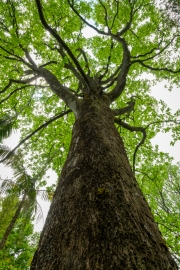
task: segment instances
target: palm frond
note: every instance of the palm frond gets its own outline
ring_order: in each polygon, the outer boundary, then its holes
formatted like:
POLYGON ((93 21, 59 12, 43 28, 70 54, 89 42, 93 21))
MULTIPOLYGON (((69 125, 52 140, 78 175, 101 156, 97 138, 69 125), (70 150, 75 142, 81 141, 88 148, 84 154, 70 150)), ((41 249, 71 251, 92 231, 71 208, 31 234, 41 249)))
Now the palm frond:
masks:
POLYGON ((2 159, 11 151, 7 146, 0 144, 0 158, 2 159))
POLYGON ((48 192, 45 190, 37 190, 37 195, 39 195, 42 200, 47 201, 49 200, 48 192))
POLYGON ((5 179, 2 183, 0 187, 0 195, 7 193, 8 191, 13 189, 14 185, 15 184, 11 181, 13 180, 5 179))
POLYGON ((2 142, 2 140, 8 137, 12 134, 13 128, 13 124, 14 122, 12 117, 5 116, 2 118, 0 118, 0 142, 2 142))
MULTIPOLYGON (((1 192, 7 193, 7 191, 11 188, 12 192, 16 191, 15 193, 21 197, 22 194, 26 194, 26 199, 23 205, 22 212, 25 220, 30 218, 33 219, 35 218, 37 224, 43 217, 43 211, 40 205, 37 201, 37 195, 40 195, 41 199, 48 201, 49 199, 49 195, 48 191, 44 190, 39 190, 37 185, 38 181, 42 178, 46 171, 47 165, 50 161, 48 159, 47 163, 36 175, 32 176, 28 174, 26 169, 23 163, 23 157, 20 150, 15 152, 10 156, 6 159, 4 163, 12 168, 14 173, 13 176, 13 180, 4 180, 2 184, 1 192)), ((11 150, 7 146, 0 144, 0 157, 6 156, 11 150)))
POLYGON ((38 202, 36 200, 35 214, 36 220, 36 224, 41 220, 43 219, 43 223, 44 221, 43 211, 42 208, 38 202))

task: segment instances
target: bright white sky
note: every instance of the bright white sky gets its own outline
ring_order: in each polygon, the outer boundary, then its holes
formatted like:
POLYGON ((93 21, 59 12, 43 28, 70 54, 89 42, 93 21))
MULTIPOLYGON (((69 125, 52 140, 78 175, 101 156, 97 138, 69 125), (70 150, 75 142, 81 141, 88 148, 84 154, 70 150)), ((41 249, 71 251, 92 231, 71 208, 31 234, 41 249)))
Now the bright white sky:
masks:
MULTIPOLYGON (((152 87, 152 95, 158 100, 162 99, 171 109, 172 111, 172 113, 175 113, 179 108, 180 110, 180 89, 176 88, 172 88, 174 89, 170 92, 166 89, 164 87, 163 83, 158 83, 156 86, 152 87)), ((169 133, 158 133, 152 140, 152 142, 155 146, 155 144, 159 145, 159 148, 161 151, 169 153, 169 155, 174 157, 174 162, 176 162, 180 161, 180 141, 176 142, 177 143, 173 146, 170 145, 171 137, 171 132, 167 132, 169 133)))

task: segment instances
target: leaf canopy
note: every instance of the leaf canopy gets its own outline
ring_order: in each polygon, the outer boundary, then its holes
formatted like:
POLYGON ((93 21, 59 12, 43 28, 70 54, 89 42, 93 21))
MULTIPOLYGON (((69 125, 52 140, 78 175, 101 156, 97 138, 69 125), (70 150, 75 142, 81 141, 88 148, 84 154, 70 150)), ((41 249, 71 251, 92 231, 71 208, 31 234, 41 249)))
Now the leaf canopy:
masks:
POLYGON ((179 53, 180 28, 177 22, 170 17, 168 12, 159 5, 159 1, 151 0, 132 0, 106 1, 72 0, 52 1, 2 0, 0 6, 0 119, 13 119, 12 125, 1 123, 0 136, 10 135, 12 128, 19 129, 21 134, 21 152, 28 168, 34 176, 46 164, 47 169, 51 168, 59 174, 67 154, 71 137, 71 132, 75 117, 73 113, 74 103, 78 102, 88 94, 93 88, 110 97, 112 110, 117 110, 125 107, 133 101, 133 111, 118 115, 117 127, 124 141, 129 158, 144 192, 149 189, 153 195, 156 190, 149 179, 157 179, 160 192, 168 179, 166 168, 172 161, 170 157, 151 145, 151 139, 159 132, 173 131, 173 144, 179 139, 180 127, 179 123, 180 109, 174 115, 162 99, 159 103, 151 94, 151 87, 162 80, 170 91, 174 87, 179 87, 180 62, 179 53))

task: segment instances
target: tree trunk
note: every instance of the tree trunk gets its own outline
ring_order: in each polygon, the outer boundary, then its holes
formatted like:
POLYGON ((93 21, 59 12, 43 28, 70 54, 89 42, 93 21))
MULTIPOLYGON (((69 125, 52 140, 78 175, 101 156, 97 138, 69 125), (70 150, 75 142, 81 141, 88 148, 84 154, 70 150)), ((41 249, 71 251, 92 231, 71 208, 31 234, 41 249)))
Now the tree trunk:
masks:
POLYGON ((16 222, 19 217, 21 211, 24 205, 26 198, 27 194, 25 193, 23 196, 22 200, 19 202, 18 207, 8 226, 5 232, 1 241, 0 242, 0 250, 2 250, 3 249, 10 234, 12 230, 13 229, 16 222))
POLYGON ((59 182, 56 190, 40 240, 38 249, 35 253, 31 267, 31 270, 108 270, 112 269, 116 270, 173 270, 178 269, 170 254, 154 220, 149 207, 134 177, 128 161, 125 149, 122 141, 114 125, 114 116, 107 103, 105 97, 83 100, 78 111, 78 117, 74 125, 72 140, 68 156, 61 174, 59 182))

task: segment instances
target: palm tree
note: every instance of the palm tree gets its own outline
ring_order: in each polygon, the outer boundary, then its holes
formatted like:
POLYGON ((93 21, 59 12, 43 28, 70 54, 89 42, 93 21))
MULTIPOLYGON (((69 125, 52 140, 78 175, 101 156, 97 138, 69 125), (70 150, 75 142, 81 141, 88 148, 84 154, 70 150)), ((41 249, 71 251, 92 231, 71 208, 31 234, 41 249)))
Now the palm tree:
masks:
MULTIPOLYGON (((43 218, 43 213, 42 209, 37 200, 37 196, 40 195, 42 199, 47 200, 50 198, 50 189, 44 190, 39 189, 41 185, 39 181, 44 175, 45 169, 47 168, 47 164, 42 168, 40 172, 37 172, 36 176, 32 177, 27 171, 23 163, 23 157, 19 148, 18 152, 13 152, 9 157, 4 163, 12 168, 14 173, 12 179, 3 179, 0 188, 0 196, 3 196, 4 194, 13 196, 13 195, 19 198, 19 200, 16 206, 16 210, 11 220, 8 225, 2 238, 0 242, 0 251, 4 246, 21 212, 25 218, 24 221, 28 220, 29 217, 36 216, 36 222, 43 218)), ((0 142, 4 139, 10 136, 13 130, 13 119, 6 116, 2 119, 0 119, 0 142)), ((0 144, 0 156, 2 159, 5 155, 11 151, 6 145, 0 144)), ((49 160, 46 162, 48 163, 51 161, 49 160)))

